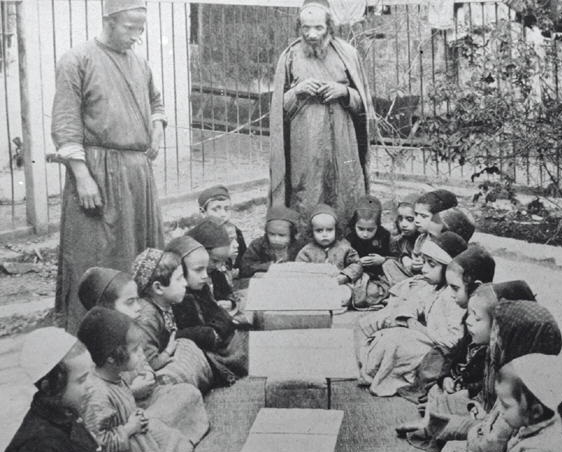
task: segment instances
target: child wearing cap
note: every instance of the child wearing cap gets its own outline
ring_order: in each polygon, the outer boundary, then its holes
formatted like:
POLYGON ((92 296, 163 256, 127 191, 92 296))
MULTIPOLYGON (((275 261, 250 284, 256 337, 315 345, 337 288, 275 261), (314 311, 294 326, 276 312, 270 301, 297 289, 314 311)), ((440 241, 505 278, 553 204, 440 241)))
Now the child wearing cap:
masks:
POLYGON ((133 278, 137 286, 140 299, 141 309, 137 321, 143 336, 144 350, 147 361, 155 372, 159 380, 169 383, 189 383, 204 390, 209 389, 211 377, 210 367, 202 365, 200 358, 193 351, 195 344, 183 336, 182 332, 178 330, 172 306, 181 302, 185 296, 186 284, 180 259, 175 253, 149 248, 138 255, 132 266, 133 278))
POLYGON ((6 452, 54 451, 61 452, 92 452, 101 450, 92 434, 88 431, 79 416, 82 406, 87 394, 87 380, 91 367, 91 359, 83 345, 74 337, 59 328, 47 327, 33 331, 25 337, 20 358, 22 368, 37 389, 30 407, 21 424, 7 448, 6 452))
POLYGON ((312 211, 310 215, 309 231, 310 241, 297 254, 295 261, 299 262, 322 263, 329 263, 335 265, 340 271, 336 278, 338 284, 350 290, 342 290, 342 300, 343 312, 351 302, 358 303, 363 301, 365 294, 360 284, 355 284, 360 280, 363 273, 363 268, 358 253, 345 238, 342 238, 342 233, 338 223, 338 219, 334 209, 326 204, 318 204, 312 211))
POLYGON ((86 314, 79 327, 78 338, 84 343, 93 359, 95 366, 91 373, 90 383, 87 401, 84 407, 84 418, 87 426, 94 434, 103 450, 110 451, 154 452, 158 450, 183 451, 189 452, 193 450, 193 445, 189 438, 177 430, 167 426, 157 418, 148 418, 143 410, 137 407, 132 391, 122 378, 120 373, 134 370, 142 358, 142 336, 132 320, 119 312, 96 306, 86 314))
POLYGON ((358 334, 359 347, 358 354, 362 383, 368 385, 373 395, 386 396, 394 395, 399 388, 413 382, 416 370, 423 358, 434 346, 438 346, 447 353, 463 336, 462 318, 466 312, 453 301, 447 288, 446 275, 447 265, 459 254, 466 249, 466 242, 456 234, 447 232, 425 242, 422 250, 424 258, 422 273, 426 286, 415 290, 411 295, 416 297, 387 307, 360 320, 358 334))
MULTIPOLYGON (((202 191, 198 198, 199 209, 201 214, 206 218, 209 218, 221 225, 230 222, 232 206, 232 202, 228 188, 223 185, 217 185, 208 188, 202 191)), ((242 231, 235 225, 236 237, 238 245, 238 253, 236 259, 231 264, 233 268, 239 269, 242 257, 247 249, 242 231)))
POLYGON ((268 209, 266 216, 266 221, 264 235, 252 241, 241 260, 240 276, 245 277, 250 277, 259 272, 266 272, 273 263, 289 262, 294 261, 299 250, 297 240, 297 229, 299 216, 297 212, 284 206, 273 206, 268 209))
POLYGON ((202 244, 189 236, 174 238, 167 246, 166 250, 177 254, 181 259, 185 277, 187 282, 187 288, 183 301, 173 306, 173 309, 178 327, 183 336, 193 340, 204 352, 212 367, 215 385, 233 384, 238 378, 247 375, 248 367, 248 338, 247 331, 238 331, 239 326, 225 310, 217 304, 208 283, 209 254, 202 244))
POLYGON ((562 434, 562 424, 559 413, 562 400, 562 392, 559 385, 562 380, 562 364, 560 358, 551 355, 537 354, 529 354, 515 359, 501 368, 496 378, 496 391, 500 407, 500 412, 505 420, 516 432, 508 442, 507 447, 507 452, 520 452, 529 451, 554 452, 560 450, 562 434))

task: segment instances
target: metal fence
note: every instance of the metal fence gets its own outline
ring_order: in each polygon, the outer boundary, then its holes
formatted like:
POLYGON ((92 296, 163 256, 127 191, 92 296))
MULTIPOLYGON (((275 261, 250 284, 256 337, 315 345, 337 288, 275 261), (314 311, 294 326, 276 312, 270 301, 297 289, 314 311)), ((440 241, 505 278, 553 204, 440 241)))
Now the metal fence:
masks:
MULTIPOLYGON (((229 183, 267 177, 269 150, 269 104, 272 92, 272 78, 279 53, 295 38, 295 22, 301 0, 149 0, 146 31, 137 50, 146 56, 161 87, 169 121, 162 150, 153 167, 161 197, 180 196, 216 182, 229 183)), ((50 136, 50 115, 54 93, 54 73, 57 60, 66 50, 98 34, 101 27, 101 0, 27 0, 20 2, 0 0, 1 43, 0 52, 0 231, 30 225, 43 232, 49 223, 57 223, 60 215, 60 195, 64 181, 64 166, 46 162, 45 156, 55 151, 50 136)), ((386 135, 394 147, 383 150, 374 145, 376 170, 383 171, 391 164, 393 172, 464 177, 467 168, 437 161, 408 137, 415 120, 434 114, 437 107, 426 94, 439 77, 458 69, 454 43, 471 26, 494 23, 500 18, 513 19, 513 13, 504 4, 488 1, 456 3, 452 30, 436 31, 432 22, 435 18, 427 1, 390 0, 381 2, 369 1, 366 19, 360 23, 338 29, 339 35, 353 42, 364 59, 377 111, 392 124, 393 132, 386 135)), ((517 163, 527 169, 526 183, 538 186, 540 169, 535 160, 517 163)))

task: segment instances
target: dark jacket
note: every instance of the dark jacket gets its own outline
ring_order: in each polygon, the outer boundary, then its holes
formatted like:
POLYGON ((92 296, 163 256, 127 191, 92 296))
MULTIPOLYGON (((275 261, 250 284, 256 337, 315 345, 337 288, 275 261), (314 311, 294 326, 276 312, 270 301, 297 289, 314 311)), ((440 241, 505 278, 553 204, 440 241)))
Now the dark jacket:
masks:
POLYGON ((186 295, 180 304, 173 305, 173 309, 178 330, 176 336, 191 339, 204 351, 213 351, 222 347, 228 343, 234 334, 235 326, 229 314, 221 307, 216 302, 212 294, 209 286, 205 285, 203 289, 198 292, 187 288, 186 295))
POLYGON ((41 394, 36 393, 30 407, 14 437, 5 452, 92 452, 101 450, 93 437, 78 417, 67 413, 60 409, 54 409, 46 405, 42 399, 41 394))
MULTIPOLYGON (((241 262, 240 273, 240 277, 250 277, 259 272, 266 272, 272 263, 276 261, 276 256, 268 240, 266 235, 265 235, 256 239, 251 242, 243 257, 241 262)), ((289 245, 288 252, 288 261, 293 261, 298 253, 302 244, 294 243, 289 245)))
POLYGON ((235 226, 236 234, 236 239, 238 243, 238 254, 236 259, 234 263, 233 262, 233 267, 238 269, 240 268, 242 259, 247 249, 247 248, 244 237, 242 232, 239 228, 235 226))
MULTIPOLYGON (((358 237, 354 229, 348 234, 347 239, 351 245, 358 253, 360 258, 372 254, 378 254, 384 257, 390 256, 390 232, 381 226, 378 226, 374 237, 370 240, 363 240, 358 237)), ((384 274, 382 270, 382 265, 377 266, 362 266, 365 272, 372 276, 380 276, 384 274)))

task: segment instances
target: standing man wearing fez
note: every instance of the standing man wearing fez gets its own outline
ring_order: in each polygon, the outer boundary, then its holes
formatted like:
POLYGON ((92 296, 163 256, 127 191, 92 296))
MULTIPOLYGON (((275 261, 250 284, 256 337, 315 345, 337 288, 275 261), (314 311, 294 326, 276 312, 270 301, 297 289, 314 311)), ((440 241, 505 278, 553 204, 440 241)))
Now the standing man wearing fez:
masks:
POLYGON ((368 120, 374 117, 366 76, 356 49, 343 40, 334 36, 334 25, 327 0, 305 0, 297 21, 297 27, 300 37, 281 54, 276 71, 271 109, 272 145, 270 168, 270 205, 283 204, 298 211, 305 219, 313 207, 320 203, 328 204, 335 209, 339 218, 350 218, 357 200, 368 192, 368 120))
POLYGON ((131 49, 143 33, 146 19, 146 6, 143 0, 103 0, 103 28, 100 36, 70 50, 58 61, 56 75, 56 92, 53 105, 52 136, 60 158, 67 166, 61 221, 61 237, 56 298, 56 310, 63 315, 67 331, 75 332, 85 311, 77 297, 78 282, 86 269, 97 266, 127 271, 136 256, 148 247, 163 247, 163 228, 151 163, 157 156, 166 122, 161 96, 155 85, 151 71, 146 61, 131 49))

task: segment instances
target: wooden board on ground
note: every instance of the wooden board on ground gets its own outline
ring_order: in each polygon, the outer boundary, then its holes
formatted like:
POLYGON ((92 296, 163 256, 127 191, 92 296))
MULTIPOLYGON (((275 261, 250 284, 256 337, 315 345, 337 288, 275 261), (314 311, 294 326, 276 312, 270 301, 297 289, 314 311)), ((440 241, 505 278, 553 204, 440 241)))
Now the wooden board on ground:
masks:
POLYGON ((251 331, 249 341, 249 375, 255 377, 269 377, 293 379, 321 378, 336 379, 354 379, 358 377, 358 371, 353 344, 353 331, 346 329, 308 329, 303 330, 251 331))
POLYGON ((335 279, 324 276, 313 277, 299 277, 271 276, 262 278, 254 278, 250 280, 245 309, 251 311, 315 311, 322 310, 333 311, 341 308, 341 291, 335 279))
POLYGON ((298 451, 321 452, 331 452, 335 450, 338 435, 345 412, 338 410, 298 409, 284 409, 262 408, 256 418, 242 452, 261 452, 265 451, 276 452, 291 452, 298 451))

